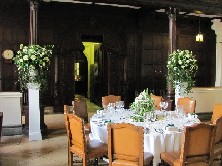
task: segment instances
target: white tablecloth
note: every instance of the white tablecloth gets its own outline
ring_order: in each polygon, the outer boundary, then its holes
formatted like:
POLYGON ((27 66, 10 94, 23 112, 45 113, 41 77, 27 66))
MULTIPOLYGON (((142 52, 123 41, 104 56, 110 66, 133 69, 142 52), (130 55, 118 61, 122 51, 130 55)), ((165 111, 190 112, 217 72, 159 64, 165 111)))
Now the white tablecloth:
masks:
MULTIPOLYGON (((96 139, 101 141, 105 143, 108 143, 108 139, 107 124, 111 122, 112 123, 118 123, 125 122, 134 124, 138 126, 143 126, 144 128, 144 151, 153 153, 154 157, 153 164, 154 166, 158 165, 159 162, 160 164, 160 153, 168 151, 172 151, 179 150, 181 146, 181 141, 182 133, 184 126, 188 126, 200 122, 199 119, 190 117, 186 117, 180 118, 171 116, 175 118, 166 120, 165 119, 149 123, 147 122, 132 122, 131 118, 129 117, 133 115, 133 112, 129 110, 117 110, 119 111, 111 112, 107 112, 93 115, 90 120, 91 130, 90 139, 96 139), (172 125, 173 124, 179 130, 175 131, 166 131, 166 126, 170 125, 168 124, 172 125)), ((161 112, 156 110, 156 114, 161 114, 161 112)))

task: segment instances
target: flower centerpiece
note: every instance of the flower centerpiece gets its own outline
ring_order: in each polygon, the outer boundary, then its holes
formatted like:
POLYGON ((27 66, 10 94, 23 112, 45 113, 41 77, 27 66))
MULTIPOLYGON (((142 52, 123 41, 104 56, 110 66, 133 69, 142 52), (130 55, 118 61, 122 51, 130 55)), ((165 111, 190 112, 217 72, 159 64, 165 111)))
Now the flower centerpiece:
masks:
POLYGON ((39 84, 41 89, 43 90, 46 88, 47 84, 47 72, 50 62, 50 60, 52 56, 52 50, 54 46, 52 45, 46 45, 42 46, 38 45, 33 45, 25 46, 21 43, 20 48, 17 52, 16 56, 13 58, 14 62, 17 67, 18 71, 18 80, 20 84, 20 87, 21 91, 22 91, 28 88, 28 85, 33 84, 39 84))
POLYGON ((153 113, 155 109, 154 102, 151 98, 151 97, 148 92, 148 89, 146 89, 140 93, 138 97, 136 97, 134 102, 130 105, 130 109, 134 111, 135 111, 135 116, 134 116, 131 118, 135 121, 144 121, 145 116, 146 118, 147 113, 153 113))
POLYGON ((183 85, 185 90, 186 95, 187 94, 192 91, 191 90, 195 83, 194 76, 195 78, 196 73, 198 68, 197 61, 195 58, 195 55, 192 54, 192 51, 186 50, 180 50, 178 49, 171 54, 169 55, 167 65, 168 70, 167 77, 167 81, 172 84, 175 89, 176 85, 180 84, 185 82, 186 84, 183 85))

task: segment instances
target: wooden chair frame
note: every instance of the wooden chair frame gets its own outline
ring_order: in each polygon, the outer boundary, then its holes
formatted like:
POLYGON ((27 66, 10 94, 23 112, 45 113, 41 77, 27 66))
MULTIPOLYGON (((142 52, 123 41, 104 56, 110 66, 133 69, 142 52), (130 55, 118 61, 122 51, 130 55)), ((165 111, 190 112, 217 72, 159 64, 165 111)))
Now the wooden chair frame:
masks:
POLYGON ((105 109, 108 104, 110 103, 114 103, 118 101, 121 101, 121 96, 111 95, 107 95, 109 96, 103 96, 102 99, 102 105, 104 109, 105 109))
POLYGON ((205 124, 206 123, 202 123, 198 124, 194 124, 193 126, 186 127, 185 130, 183 137, 184 138, 180 152, 165 152, 161 153, 161 164, 165 164, 166 163, 170 165, 173 165, 178 164, 182 166, 193 163, 193 162, 198 163, 208 163, 209 166, 212 165, 213 161, 213 153, 215 137, 216 127, 215 125, 205 124), (198 138, 203 140, 204 143, 205 141, 209 143, 204 149, 199 145, 200 141, 198 143, 198 138), (205 130, 201 132, 202 128, 203 129, 205 130), (205 140, 209 138, 209 141, 205 140), (200 133, 202 135, 199 137, 200 133))
MULTIPOLYGON (((112 166, 116 159, 120 161, 120 160, 128 162, 134 162, 138 163, 138 166, 143 166, 144 164, 144 147, 143 149, 144 143, 144 136, 143 127, 139 126, 136 126, 132 124, 125 123, 113 124, 108 124, 108 150, 109 166, 112 166), (128 145, 134 144, 134 146, 137 145, 136 147, 137 147, 136 152, 135 151, 135 149, 129 150, 126 152, 129 154, 124 154, 124 153, 125 150, 120 149, 121 147, 116 146, 118 142, 116 141, 120 139, 121 145, 124 141, 128 145), (125 138, 116 136, 115 134, 118 130, 118 133, 122 135, 127 134, 125 131, 127 131, 136 135, 135 137, 137 137, 136 140, 130 140, 134 138, 127 138, 129 137, 125 136, 125 138), (115 149, 118 148, 117 152, 116 153, 115 149), (120 151, 123 152, 121 155, 120 151), (132 154, 135 153, 138 153, 136 154, 132 154)), ((150 163, 152 163, 152 158, 150 163)), ((152 156, 152 155, 153 154, 149 155, 152 156)))
POLYGON ((3 118, 3 112, 0 112, 0 143, 1 141, 2 132, 3 118))
POLYGON ((157 96, 152 94, 150 95, 152 100, 154 101, 155 109, 156 110, 160 110, 160 102, 163 101, 163 97, 161 96, 157 96))
POLYGON ((213 125, 214 123, 216 126, 216 134, 215 139, 214 150, 213 154, 214 152, 213 158, 214 160, 218 160, 218 156, 220 155, 221 164, 222 166, 222 161, 221 156, 222 158, 221 154, 222 156, 222 116, 218 118, 214 121, 213 125))
POLYGON ((178 98, 177 105, 182 105, 184 107, 184 111, 186 114, 189 113, 195 113, 196 102, 197 101, 188 97, 183 97, 185 98, 178 98))
POLYGON ((214 123, 216 120, 217 119, 221 117, 222 115, 222 104, 214 104, 213 109, 213 113, 211 119, 211 123, 214 123))
MULTIPOLYGON (((69 162, 69 166, 71 166, 73 162, 73 154, 75 154, 82 158, 83 162, 83 166, 87 166, 90 158, 97 158, 102 156, 107 155, 107 150, 108 152, 107 145, 99 141, 95 140, 86 140, 86 137, 84 127, 84 120, 75 115, 68 115, 68 119, 69 137, 69 162)), ((97 161, 98 163, 98 160, 94 160, 97 161)))

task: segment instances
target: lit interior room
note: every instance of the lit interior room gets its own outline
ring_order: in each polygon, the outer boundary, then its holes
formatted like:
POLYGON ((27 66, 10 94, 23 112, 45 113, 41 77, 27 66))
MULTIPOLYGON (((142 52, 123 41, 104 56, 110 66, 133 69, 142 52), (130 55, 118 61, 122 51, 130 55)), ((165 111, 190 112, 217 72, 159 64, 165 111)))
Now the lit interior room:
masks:
POLYGON ((222 136, 222 23, 222 1, 202 0, 197 1, 151 0, 136 0, 132 1, 120 0, 14 0, 0 0, 0 137, 0 166, 53 166, 74 166, 87 165, 112 166, 136 165, 140 166, 183 165, 220 166, 222 162, 221 154, 222 136))

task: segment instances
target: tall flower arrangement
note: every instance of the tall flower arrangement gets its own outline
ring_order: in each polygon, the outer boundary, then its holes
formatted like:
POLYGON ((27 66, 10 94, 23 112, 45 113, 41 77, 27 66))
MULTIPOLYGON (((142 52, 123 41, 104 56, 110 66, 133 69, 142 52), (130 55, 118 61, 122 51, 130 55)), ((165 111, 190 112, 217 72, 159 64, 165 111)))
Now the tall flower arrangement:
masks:
POLYGON ((192 51, 186 50, 178 50, 180 49, 176 50, 171 54, 169 55, 167 65, 168 70, 167 77, 167 81, 173 85, 175 89, 176 85, 186 82, 185 93, 189 93, 194 85, 195 84, 195 80, 194 78, 198 69, 197 60, 195 59, 195 55, 193 55, 192 51))
POLYGON ((17 52, 16 56, 13 58, 14 62, 17 67, 18 71, 18 80, 20 84, 20 87, 21 91, 22 91, 28 88, 29 87, 27 87, 29 83, 39 84, 41 89, 43 90, 46 88, 47 84, 47 71, 49 67, 51 61, 53 45, 46 45, 42 46, 38 45, 30 45, 26 46, 22 44, 21 43, 20 48, 17 52), (37 72, 37 73, 33 75, 33 71, 37 72))
POLYGON ((147 113, 153 113, 155 109, 154 102, 151 98, 151 97, 148 92, 148 89, 143 90, 137 97, 136 97, 134 102, 130 105, 130 109, 135 111, 136 116, 135 116, 132 118, 136 121, 144 121, 144 119, 147 113))

